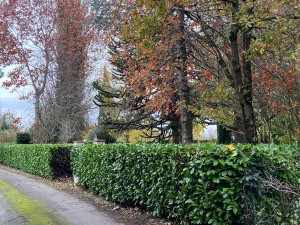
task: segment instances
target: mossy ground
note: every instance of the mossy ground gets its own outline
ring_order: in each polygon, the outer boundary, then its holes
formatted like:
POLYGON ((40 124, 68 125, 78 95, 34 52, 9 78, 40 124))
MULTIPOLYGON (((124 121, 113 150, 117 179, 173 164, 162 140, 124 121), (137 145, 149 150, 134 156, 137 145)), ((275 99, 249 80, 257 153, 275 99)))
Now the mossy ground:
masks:
POLYGON ((2 192, 7 200, 11 203, 12 206, 15 210, 16 216, 25 218, 26 224, 31 225, 66 225, 67 223, 60 218, 56 216, 52 213, 50 209, 37 200, 31 199, 19 192, 19 191, 8 184, 0 180, 0 192, 2 192))

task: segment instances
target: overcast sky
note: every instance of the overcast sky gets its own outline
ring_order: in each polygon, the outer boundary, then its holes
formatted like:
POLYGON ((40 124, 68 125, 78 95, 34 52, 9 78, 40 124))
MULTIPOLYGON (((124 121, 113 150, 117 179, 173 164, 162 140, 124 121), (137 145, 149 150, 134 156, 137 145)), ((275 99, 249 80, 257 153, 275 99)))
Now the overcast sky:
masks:
POLYGON ((28 128, 30 123, 32 122, 33 108, 32 104, 29 101, 19 100, 19 93, 23 92, 21 88, 19 92, 11 92, 11 89, 6 89, 6 88, 2 86, 3 82, 7 80, 7 74, 9 70, 8 69, 4 69, 2 68, 3 73, 4 72, 5 76, 2 78, 0 78, 0 113, 3 114, 9 112, 13 114, 18 117, 21 117, 22 119, 23 128, 28 128))

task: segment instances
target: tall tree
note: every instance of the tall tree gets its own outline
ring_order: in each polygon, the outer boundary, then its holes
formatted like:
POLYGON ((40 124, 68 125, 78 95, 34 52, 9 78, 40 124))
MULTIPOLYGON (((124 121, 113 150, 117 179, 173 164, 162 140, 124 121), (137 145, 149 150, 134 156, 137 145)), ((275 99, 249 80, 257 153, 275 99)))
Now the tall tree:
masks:
POLYGON ((127 85, 124 90, 135 96, 134 100, 147 111, 150 115, 161 114, 165 118, 170 118, 173 122, 170 121, 172 129, 177 130, 174 134, 180 131, 183 142, 192 142, 192 114, 190 110, 191 101, 189 95, 190 91, 189 82, 190 78, 188 72, 188 56, 186 47, 185 32, 186 21, 184 15, 184 10, 179 2, 174 4, 167 1, 154 2, 150 1, 128 1, 122 5, 122 1, 119 6, 128 6, 124 20, 120 22, 123 26, 116 26, 113 28, 121 28, 114 31, 114 35, 123 42, 121 53, 121 57, 127 60, 126 71, 123 72, 127 85), (180 118, 180 125, 181 129, 176 125, 178 115, 180 118))
POLYGON ((114 117, 116 104, 112 94, 113 89, 111 85, 111 75, 106 66, 103 69, 102 76, 99 80, 93 83, 94 88, 98 90, 99 92, 97 96, 95 96, 95 98, 94 103, 99 107, 98 126, 102 124, 103 122, 108 120, 110 118, 114 117), (104 93, 108 94, 109 96, 105 95, 104 93), (99 102, 100 104, 96 103, 99 102))
POLYGON ((35 111, 34 138, 34 142, 46 142, 50 140, 45 134, 48 133, 56 137, 50 139, 53 141, 59 141, 63 142, 81 138, 80 134, 84 128, 85 114, 86 110, 83 103, 84 99, 84 92, 87 66, 87 60, 88 48, 95 35, 91 21, 92 14, 86 6, 81 4, 81 0, 70 0, 66 1, 54 0, 45 1, 37 0, 28 0, 14 1, 2 0, 0 10, 0 64, 6 66, 12 65, 16 68, 8 75, 9 80, 3 84, 8 87, 18 88, 24 86, 31 86, 31 92, 20 98, 26 99, 31 97, 34 99, 35 111), (56 128, 53 124, 57 124, 56 128))
POLYGON ((187 62, 188 58, 187 54, 186 37, 185 31, 186 25, 184 8, 185 7, 179 4, 174 5, 176 17, 175 20, 177 23, 175 27, 179 33, 179 37, 177 41, 178 50, 177 51, 177 71, 176 71, 178 78, 179 97, 180 99, 179 103, 180 105, 180 116, 182 135, 182 141, 185 143, 191 143, 193 140, 193 117, 192 113, 189 108, 191 104, 190 95, 190 90, 187 71, 187 62))
POLYGON ((102 77, 98 79, 99 80, 93 82, 93 88, 99 91, 98 92, 97 94, 94 98, 94 103, 99 107, 98 122, 97 126, 94 131, 95 135, 98 139, 101 139, 106 140, 106 143, 112 143, 116 141, 115 137, 112 135, 112 131, 111 127, 107 124, 107 121, 111 121, 116 119, 114 118, 117 117, 117 109, 116 107, 117 105, 114 98, 117 96, 113 94, 114 90, 111 85, 111 74, 108 70, 106 66, 105 66, 102 73, 102 77))
MULTIPOLYGON (((257 128, 255 115, 253 79, 256 70, 261 70, 263 67, 257 67, 257 60, 263 53, 270 52, 266 57, 272 57, 272 53, 275 53, 274 48, 282 48, 284 45, 278 41, 273 41, 274 45, 267 44, 264 40, 275 40, 276 33, 286 37, 290 36, 295 44, 295 39, 284 30, 289 26, 294 30, 290 33, 295 33, 295 20, 299 19, 295 10, 295 2, 289 2, 284 5, 263 1, 212 1, 206 2, 202 1, 184 2, 191 3, 187 5, 185 12, 187 17, 191 20, 190 24, 192 24, 189 34, 189 43, 193 46, 194 64, 193 68, 198 75, 198 79, 205 84, 213 85, 212 81, 208 83, 202 78, 204 74, 210 75, 213 79, 215 89, 221 84, 228 84, 228 90, 231 92, 232 100, 225 104, 220 102, 217 104, 234 111, 235 121, 233 129, 236 131, 236 138, 240 136, 242 140, 244 134, 246 142, 254 143, 258 143, 257 128)), ((202 105, 206 108, 216 105, 212 102, 207 102, 202 105)), ((270 82, 270 77, 264 81, 270 82)), ((296 74, 290 73, 291 78, 296 74)))
MULTIPOLYGON (((8 74, 8 80, 3 84, 7 87, 14 87, 14 89, 24 86, 30 86, 32 91, 20 97, 25 98, 33 97, 35 108, 35 123, 37 127, 43 125, 42 116, 41 99, 46 87, 49 77, 54 75, 53 69, 55 62, 55 23, 56 19, 55 2, 51 0, 47 1, 36 0, 32 1, 31 0, 11 1, 1 0, 0 5, 0 64, 4 66, 14 66, 14 70, 8 74)), ((37 135, 34 141, 39 142, 39 138, 37 135)))
POLYGON ((71 0, 65 1, 57 0, 58 19, 57 26, 58 31, 57 48, 57 66, 58 64, 55 92, 55 112, 57 119, 58 142, 68 142, 81 139, 82 132, 85 128, 85 117, 87 110, 84 104, 84 94, 85 88, 87 55, 86 48, 89 43, 90 39, 89 33, 86 33, 86 11, 79 0, 71 0))

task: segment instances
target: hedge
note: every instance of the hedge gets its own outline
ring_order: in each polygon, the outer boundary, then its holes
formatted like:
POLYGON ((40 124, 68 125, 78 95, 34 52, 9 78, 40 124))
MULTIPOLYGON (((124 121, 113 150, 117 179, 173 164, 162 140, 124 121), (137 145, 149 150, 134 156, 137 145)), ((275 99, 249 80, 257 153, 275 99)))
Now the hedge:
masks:
POLYGON ((72 174, 70 162, 70 145, 55 145, 33 144, 0 144, 0 163, 4 164, 8 166, 16 168, 28 173, 38 175, 45 178, 52 179, 57 176, 68 175, 72 174))
POLYGON ((124 144, 112 145, 87 145, 71 148, 71 158, 74 174, 79 180, 79 184, 111 200, 121 203, 138 206, 149 211, 155 216, 161 216, 170 218, 180 224, 213 224, 217 225, 228 224, 299 224, 300 218, 300 200, 299 196, 300 176, 300 152, 297 145, 244 145, 230 146, 211 144, 185 145, 172 145, 150 144, 134 145, 124 144))
MULTIPOLYGON (((168 217, 181 224, 279 224, 299 224, 300 218, 300 156, 299 145, 244 145, 230 146, 211 144, 187 145, 161 145, 157 144, 137 145, 113 145, 86 145, 72 148, 71 153, 72 164, 75 176, 79 178, 79 184, 111 200, 121 203, 138 206, 147 210, 156 216, 168 217)), ((70 145, 32 145, 0 144, 0 163, 34 174, 51 179, 57 176, 63 176, 72 174, 70 166, 70 145)))

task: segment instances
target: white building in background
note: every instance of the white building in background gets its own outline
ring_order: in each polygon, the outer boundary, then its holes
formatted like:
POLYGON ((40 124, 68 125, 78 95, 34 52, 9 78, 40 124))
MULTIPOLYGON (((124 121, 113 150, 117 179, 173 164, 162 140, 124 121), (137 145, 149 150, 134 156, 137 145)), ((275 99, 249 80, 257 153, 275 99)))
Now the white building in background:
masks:
POLYGON ((204 140, 211 139, 217 139, 217 126, 215 125, 210 125, 208 126, 207 126, 201 134, 202 135, 204 140))

